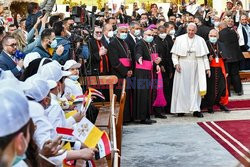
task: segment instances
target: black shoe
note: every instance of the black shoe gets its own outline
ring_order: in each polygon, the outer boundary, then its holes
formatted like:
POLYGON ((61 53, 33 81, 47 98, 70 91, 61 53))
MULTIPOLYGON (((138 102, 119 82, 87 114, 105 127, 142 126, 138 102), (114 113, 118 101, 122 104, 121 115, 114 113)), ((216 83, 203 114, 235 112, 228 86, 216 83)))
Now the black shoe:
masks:
POLYGON ((157 123, 157 121, 156 120, 148 119, 148 121, 150 121, 152 123, 157 123))
POLYGON ((214 110, 210 108, 209 110, 208 108, 208 113, 213 114, 214 112, 214 110))
POLYGON ((149 125, 153 123, 149 120, 142 120, 141 119, 140 124, 144 124, 149 125))
POLYGON ((219 106, 221 110, 222 111, 229 112, 230 110, 225 106, 220 104, 219 106))
POLYGON ((237 96, 242 96, 243 95, 243 91, 241 91, 237 93, 239 95, 237 96))
POLYGON ((157 114, 156 116, 155 114, 155 118, 167 119, 167 116, 161 114, 157 114))
POLYGON ((204 117, 202 113, 197 111, 196 110, 193 114, 194 118, 195 117, 201 118, 204 117))
POLYGON ((178 117, 182 117, 186 114, 184 113, 178 113, 177 115, 178 117))

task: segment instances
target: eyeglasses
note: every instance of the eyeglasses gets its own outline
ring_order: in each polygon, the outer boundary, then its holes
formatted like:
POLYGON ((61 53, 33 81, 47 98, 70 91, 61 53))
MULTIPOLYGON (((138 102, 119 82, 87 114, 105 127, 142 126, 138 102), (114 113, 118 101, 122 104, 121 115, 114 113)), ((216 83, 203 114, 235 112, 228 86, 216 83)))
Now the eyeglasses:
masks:
POLYGON ((11 46, 12 48, 17 47, 17 43, 14 43, 6 46, 11 46))
POLYGON ((102 31, 97 31, 94 33, 98 34, 102 34, 102 31))

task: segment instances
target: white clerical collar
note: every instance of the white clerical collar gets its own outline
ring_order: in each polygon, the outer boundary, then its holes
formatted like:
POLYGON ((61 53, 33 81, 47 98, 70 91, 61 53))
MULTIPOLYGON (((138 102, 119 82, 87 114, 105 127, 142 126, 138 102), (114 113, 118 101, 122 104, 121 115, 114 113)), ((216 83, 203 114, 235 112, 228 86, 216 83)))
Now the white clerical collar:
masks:
POLYGON ((106 35, 104 35, 105 38, 108 43, 110 42, 110 38, 106 37, 106 35))
POLYGON ((134 41, 135 43, 136 41, 136 37, 131 33, 129 33, 133 39, 134 41))

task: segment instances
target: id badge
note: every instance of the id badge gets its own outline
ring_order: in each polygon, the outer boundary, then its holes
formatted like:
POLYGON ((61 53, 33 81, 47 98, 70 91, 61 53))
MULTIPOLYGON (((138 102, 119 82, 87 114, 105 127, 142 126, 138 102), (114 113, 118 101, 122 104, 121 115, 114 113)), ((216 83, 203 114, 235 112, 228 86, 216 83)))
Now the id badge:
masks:
POLYGON ((215 59, 216 63, 219 63, 219 58, 217 56, 215 59))

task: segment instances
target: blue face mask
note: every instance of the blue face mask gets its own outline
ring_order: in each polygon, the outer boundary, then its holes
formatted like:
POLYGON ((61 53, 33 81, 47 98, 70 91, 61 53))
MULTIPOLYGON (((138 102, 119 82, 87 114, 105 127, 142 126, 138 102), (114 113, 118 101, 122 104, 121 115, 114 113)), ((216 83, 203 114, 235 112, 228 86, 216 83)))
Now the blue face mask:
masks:
POLYGON ((55 38, 50 45, 50 47, 54 49, 55 48, 57 47, 57 40, 55 38))
POLYGON ((73 75, 69 76, 70 79, 74 81, 76 81, 80 78, 79 77, 78 75, 73 75))
POLYGON ((123 40, 125 40, 127 37, 127 33, 120 33, 120 37, 119 38, 123 40))
POLYGON ((218 39, 215 37, 209 37, 209 41, 214 44, 216 43, 218 39))
POLYGON ((146 42, 151 43, 153 41, 154 37, 152 36, 147 36, 145 40, 146 42))
POLYGON ((16 156, 12 164, 12 166, 16 165, 17 164, 21 161, 25 159, 26 159, 26 154, 25 154, 21 156, 16 156))

